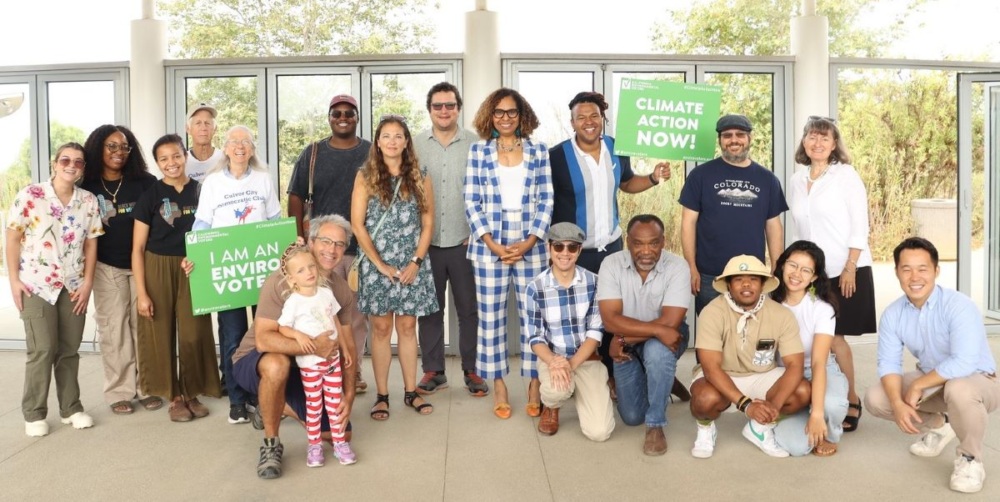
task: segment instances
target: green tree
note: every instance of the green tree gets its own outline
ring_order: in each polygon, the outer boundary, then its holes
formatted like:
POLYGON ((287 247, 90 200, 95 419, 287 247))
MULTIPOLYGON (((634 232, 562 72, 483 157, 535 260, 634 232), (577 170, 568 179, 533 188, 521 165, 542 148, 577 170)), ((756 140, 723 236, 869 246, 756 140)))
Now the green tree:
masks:
MULTIPOLYGON (((838 118, 856 168, 868 187, 872 250, 876 256, 885 259, 901 236, 911 232, 910 200, 931 197, 955 198, 957 157, 954 71, 847 70, 840 75, 838 118)), ((711 0, 680 9, 667 10, 668 20, 654 28, 652 38, 654 48, 667 53, 764 56, 790 53, 790 18, 798 14, 799 0, 711 0)), ((829 19, 830 56, 874 58, 899 55, 886 53, 892 42, 900 36, 908 15, 927 0, 898 0, 888 8, 896 7, 895 17, 885 26, 873 27, 863 21, 878 7, 884 16, 887 3, 870 0, 818 0, 818 12, 829 19)), ((746 114, 755 125, 751 154, 755 159, 767 161, 771 152, 772 106, 771 81, 752 74, 712 75, 709 82, 723 87, 722 111, 746 114)), ((976 165, 981 165, 981 132, 976 137, 976 165)), ((981 240, 982 225, 975 225, 974 239, 981 240)))

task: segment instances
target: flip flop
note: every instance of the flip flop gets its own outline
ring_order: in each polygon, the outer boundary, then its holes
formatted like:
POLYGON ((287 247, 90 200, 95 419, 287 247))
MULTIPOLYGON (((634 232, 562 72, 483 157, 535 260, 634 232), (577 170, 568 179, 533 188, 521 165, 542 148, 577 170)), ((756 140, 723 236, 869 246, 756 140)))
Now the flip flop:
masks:
POLYGON ((146 410, 150 411, 154 411, 160 409, 164 404, 163 400, 159 397, 155 396, 151 396, 139 400, 139 402, 146 410))
POLYGON ((128 415, 133 413, 134 409, 130 401, 123 400, 111 404, 110 407, 113 413, 117 415, 128 415))
POLYGON ((812 454, 819 457, 828 457, 833 455, 837 453, 838 447, 836 443, 832 443, 824 440, 814 448, 813 447, 812 454), (827 451, 820 451, 821 448, 825 448, 827 451))

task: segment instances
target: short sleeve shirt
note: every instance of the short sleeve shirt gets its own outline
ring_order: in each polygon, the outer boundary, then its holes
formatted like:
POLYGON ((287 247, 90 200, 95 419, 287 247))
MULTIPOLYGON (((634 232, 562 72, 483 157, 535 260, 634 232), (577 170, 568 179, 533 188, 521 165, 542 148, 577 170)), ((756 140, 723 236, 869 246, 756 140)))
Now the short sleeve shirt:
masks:
POLYGON ((105 181, 101 179, 84 181, 82 188, 92 192, 97 198, 101 218, 105 232, 98 242, 97 258, 100 263, 123 269, 131 269, 131 258, 134 221, 132 212, 137 201, 157 180, 154 176, 148 173, 142 173, 137 179, 122 178, 113 182, 105 181))
POLYGON ((679 201, 684 207, 698 213, 696 228, 696 264, 700 273, 717 276, 722 273, 728 260, 734 256, 745 254, 754 256, 764 262, 766 248, 765 225, 768 220, 779 215, 788 209, 779 179, 770 171, 754 161, 747 167, 732 166, 720 158, 699 165, 689 174, 682 189, 679 201))
POLYGON ((199 196, 199 183, 191 178, 179 193, 173 186, 168 185, 161 180, 156 182, 152 188, 142 195, 133 210, 134 219, 149 226, 149 233, 145 249, 160 256, 186 256, 184 237, 186 232, 190 231, 194 222, 199 196))
POLYGON ((745 376, 769 371, 777 366, 776 354, 789 355, 798 354, 804 351, 796 319, 791 310, 768 298, 763 307, 755 314, 756 320, 748 319, 745 337, 735 330, 741 315, 728 306, 725 296, 719 296, 707 304, 698 318, 696 344, 696 348, 723 353, 722 369, 731 376, 745 376), (769 354, 760 354, 757 350, 759 340, 773 339, 775 343, 769 354))
POLYGON ((463 193, 465 173, 470 146, 479 139, 474 133, 460 127, 449 144, 445 147, 435 138, 431 129, 425 130, 413 137, 415 150, 423 173, 429 176, 433 187, 435 203, 434 227, 430 244, 440 247, 451 247, 459 245, 471 235, 466 219, 463 193))
POLYGON ((688 308, 691 302, 690 283, 690 269, 682 258, 664 251, 644 282, 634 266, 630 253, 626 250, 614 253, 605 258, 600 269, 597 288, 597 300, 623 300, 623 315, 644 322, 652 321, 660 317, 662 307, 673 307, 688 308))
MULTIPOLYGON (((272 273, 266 280, 260 290, 255 318, 263 318, 277 322, 281 315, 285 300, 289 295, 290 289, 280 270, 272 273)), ((354 307, 356 301, 354 292, 350 289, 346 281, 335 273, 331 273, 326 284, 333 293, 334 297, 341 308, 337 313, 338 320, 343 325, 351 326, 351 311, 354 307)), ((234 363, 243 357, 255 348, 255 332, 254 325, 251 325, 232 358, 234 363)))
MULTIPOLYGON (((316 338, 324 332, 331 331, 330 340, 336 340, 338 336, 338 330, 337 323, 333 322, 334 316, 340 309, 330 289, 321 286, 313 296, 305 296, 296 292, 291 293, 283 305, 281 315, 278 320, 279 326, 290 327, 307 335, 311 338, 316 338)), ((296 363, 301 367, 310 367, 322 362, 324 358, 311 354, 296 356, 296 363)))
POLYGON ((63 287, 72 292, 82 285, 85 265, 84 242, 88 239, 97 238, 104 233, 96 198, 92 193, 79 188, 75 189, 68 205, 63 206, 50 182, 28 185, 17 194, 8 215, 7 228, 22 233, 19 272, 19 277, 31 294, 37 295, 54 306, 63 287))

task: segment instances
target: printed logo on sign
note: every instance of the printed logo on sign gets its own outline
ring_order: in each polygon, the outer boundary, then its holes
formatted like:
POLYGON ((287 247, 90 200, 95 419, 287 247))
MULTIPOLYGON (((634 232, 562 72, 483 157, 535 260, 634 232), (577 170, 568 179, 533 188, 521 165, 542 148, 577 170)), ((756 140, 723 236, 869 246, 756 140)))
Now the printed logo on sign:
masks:
POLYGON ((623 89, 631 89, 632 87, 632 83, 631 79, 622 79, 622 84, 621 84, 623 89))
POLYGON ((193 233, 189 233, 188 235, 187 233, 186 239, 188 244, 197 244, 197 234, 193 233))

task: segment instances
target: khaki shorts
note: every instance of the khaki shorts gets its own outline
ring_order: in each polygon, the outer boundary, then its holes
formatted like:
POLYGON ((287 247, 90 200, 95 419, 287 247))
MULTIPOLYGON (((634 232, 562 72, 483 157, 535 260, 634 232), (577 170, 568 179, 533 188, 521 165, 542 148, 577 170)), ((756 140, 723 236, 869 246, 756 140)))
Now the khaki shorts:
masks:
MULTIPOLYGON (((768 371, 742 376, 731 376, 732 381, 741 393, 752 399, 766 399, 766 394, 783 374, 786 368, 782 367, 776 367, 768 371)), ((700 378, 704 378, 704 373, 699 365, 694 372, 692 383, 700 378)), ((735 406, 729 406, 726 411, 734 412, 738 411, 735 406)))

